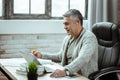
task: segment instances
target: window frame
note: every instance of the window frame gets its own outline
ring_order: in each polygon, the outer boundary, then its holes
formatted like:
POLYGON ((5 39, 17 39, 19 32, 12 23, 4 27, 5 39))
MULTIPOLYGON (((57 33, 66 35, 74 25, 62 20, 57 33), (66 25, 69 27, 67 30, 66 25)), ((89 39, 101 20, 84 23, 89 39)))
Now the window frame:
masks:
MULTIPOLYGON (((52 0, 45 0, 45 14, 14 14, 13 12, 14 4, 14 0, 3 0, 3 6, 2 17, 0 17, 2 19, 62 19, 62 17, 53 17, 50 15, 52 15, 51 13, 52 9, 51 11, 52 6, 51 8, 52 4, 52 0)), ((85 0, 85 7, 86 11, 85 9, 85 14, 84 19, 87 19, 88 5, 88 0, 85 0)))

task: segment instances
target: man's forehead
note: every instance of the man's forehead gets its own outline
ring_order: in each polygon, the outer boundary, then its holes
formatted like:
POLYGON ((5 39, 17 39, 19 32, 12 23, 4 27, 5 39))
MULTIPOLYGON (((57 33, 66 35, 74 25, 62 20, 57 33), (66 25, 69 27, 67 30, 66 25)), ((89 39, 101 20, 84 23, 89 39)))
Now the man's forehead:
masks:
POLYGON ((65 20, 64 19, 63 24, 67 24, 71 22, 69 21, 65 20))
POLYGON ((66 16, 68 17, 63 17, 64 20, 66 20, 70 19, 70 16, 66 16))
POLYGON ((70 17, 64 17, 63 23, 68 22, 70 22, 71 21, 70 17))

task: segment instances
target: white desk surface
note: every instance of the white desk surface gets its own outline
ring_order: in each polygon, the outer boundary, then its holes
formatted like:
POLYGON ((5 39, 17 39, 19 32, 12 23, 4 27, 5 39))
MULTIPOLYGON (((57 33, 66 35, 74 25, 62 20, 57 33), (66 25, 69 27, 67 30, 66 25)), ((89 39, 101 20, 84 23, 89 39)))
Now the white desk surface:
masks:
MULTIPOLYGON (((26 59, 20 58, 13 58, 9 59, 0 59, 0 68, 1 66, 3 70, 4 68, 4 72, 5 70, 10 76, 13 80, 27 80, 27 79, 26 75, 21 75, 16 73, 16 69, 19 69, 20 68, 20 64, 23 63, 27 62, 24 60, 26 59)), ((48 73, 42 76, 39 76, 38 80, 62 80, 60 79, 65 80, 90 80, 82 76, 72 77, 67 77, 69 76, 58 78, 52 78, 50 77, 50 73, 48 73)))

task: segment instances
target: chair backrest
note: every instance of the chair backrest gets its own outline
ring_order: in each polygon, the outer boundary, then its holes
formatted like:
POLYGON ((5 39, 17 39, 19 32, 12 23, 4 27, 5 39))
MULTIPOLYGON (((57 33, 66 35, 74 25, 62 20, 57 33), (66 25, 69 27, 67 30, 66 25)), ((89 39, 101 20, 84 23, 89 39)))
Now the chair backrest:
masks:
POLYGON ((120 45, 119 38, 118 29, 117 25, 110 22, 101 22, 94 24, 92 27, 92 32, 96 35, 98 42, 98 46, 99 44, 98 49, 98 63, 99 69, 101 69, 112 66, 118 66, 118 63, 120 51, 120 45))

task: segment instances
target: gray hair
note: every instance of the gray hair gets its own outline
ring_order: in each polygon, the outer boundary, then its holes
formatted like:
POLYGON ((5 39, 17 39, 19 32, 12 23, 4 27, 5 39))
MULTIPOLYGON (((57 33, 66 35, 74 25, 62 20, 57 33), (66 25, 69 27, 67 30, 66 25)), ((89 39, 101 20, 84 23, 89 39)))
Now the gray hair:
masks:
POLYGON ((71 18, 75 20, 79 19, 81 23, 82 26, 83 22, 83 17, 79 10, 73 9, 71 9, 64 14, 62 15, 65 17, 73 17, 71 18))

